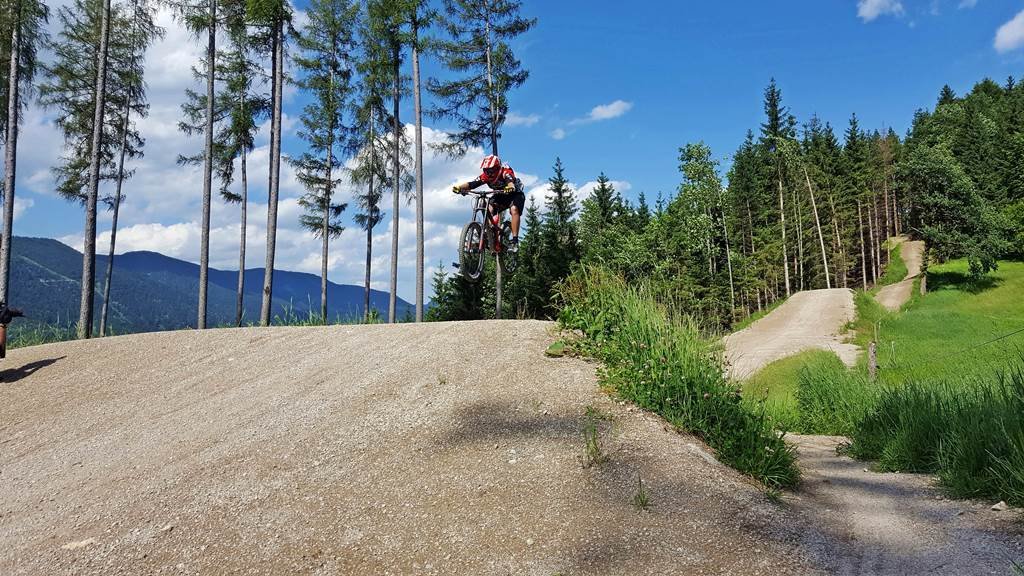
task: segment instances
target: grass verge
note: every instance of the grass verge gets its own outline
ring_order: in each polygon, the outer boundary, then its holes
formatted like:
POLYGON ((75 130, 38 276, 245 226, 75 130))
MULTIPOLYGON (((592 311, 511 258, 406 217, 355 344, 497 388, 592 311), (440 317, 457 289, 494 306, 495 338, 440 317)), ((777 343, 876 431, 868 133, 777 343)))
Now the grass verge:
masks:
POLYGON ((561 284, 558 292, 562 310, 560 319, 565 327, 583 331, 582 351, 604 362, 601 380, 620 396, 661 415, 674 425, 698 435, 712 447, 723 462, 771 487, 793 486, 799 478, 794 452, 774 429, 763 410, 755 410, 742 403, 740 395, 723 374, 720 356, 711 344, 703 338, 693 321, 682 315, 672 313, 653 299, 645 288, 626 285, 620 278, 601 268, 583 267, 561 284))

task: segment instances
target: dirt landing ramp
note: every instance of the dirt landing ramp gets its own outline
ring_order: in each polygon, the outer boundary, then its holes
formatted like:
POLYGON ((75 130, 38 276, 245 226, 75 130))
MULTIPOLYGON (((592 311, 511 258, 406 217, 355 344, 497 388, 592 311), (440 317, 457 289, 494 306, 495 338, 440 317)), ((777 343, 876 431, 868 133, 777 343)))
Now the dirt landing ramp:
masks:
POLYGON ((853 292, 848 289, 822 289, 795 293, 779 307, 747 328, 724 338, 730 376, 739 379, 748 378, 764 367, 776 360, 810 349, 821 349, 834 351, 848 366, 855 363, 859 350, 855 345, 844 342, 840 335, 845 325, 855 318, 853 292))
POLYGON ((752 483, 715 461, 696 439, 667 430, 661 420, 614 403, 597 389, 594 364, 571 358, 546 358, 542 352, 553 339, 551 323, 505 322, 311 328, 241 329, 139 335, 14 350, 0 369, 0 574, 537 574, 815 574, 800 547, 802 521, 766 499, 752 483), (606 463, 583 468, 583 413, 591 405, 612 419, 600 424, 606 463), (650 510, 641 513, 632 504, 640 475, 650 499, 650 510))

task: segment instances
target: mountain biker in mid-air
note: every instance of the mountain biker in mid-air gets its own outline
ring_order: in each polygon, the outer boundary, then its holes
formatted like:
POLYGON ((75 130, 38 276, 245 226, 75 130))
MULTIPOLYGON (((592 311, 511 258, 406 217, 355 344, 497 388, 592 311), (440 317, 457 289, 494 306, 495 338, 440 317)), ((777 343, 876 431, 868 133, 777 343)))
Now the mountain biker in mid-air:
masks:
POLYGON ((496 155, 487 155, 481 163, 482 174, 471 182, 459 184, 453 187, 453 192, 464 195, 469 191, 486 183, 491 189, 501 193, 495 194, 491 203, 493 213, 502 211, 511 207, 511 225, 513 237, 509 249, 514 252, 518 250, 519 240, 520 217, 525 205, 525 197, 521 183, 510 166, 502 163, 496 155))

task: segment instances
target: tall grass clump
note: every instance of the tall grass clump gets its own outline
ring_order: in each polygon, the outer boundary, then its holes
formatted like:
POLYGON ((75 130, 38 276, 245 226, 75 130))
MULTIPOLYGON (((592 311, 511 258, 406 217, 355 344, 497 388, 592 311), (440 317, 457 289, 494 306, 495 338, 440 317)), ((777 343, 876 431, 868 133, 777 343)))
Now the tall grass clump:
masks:
POLYGON ((655 300, 645 288, 628 285, 613 273, 598 267, 582 267, 560 285, 558 295, 561 306, 560 320, 566 328, 579 330, 584 334, 583 351, 603 361, 602 380, 620 396, 661 415, 674 425, 698 435, 712 447, 722 461, 772 487, 791 486, 797 482, 799 475, 793 451, 773 428, 763 411, 752 410, 741 402, 739 392, 730 385, 723 372, 720 354, 700 333, 695 323, 684 315, 673 312, 655 300))
POLYGON ((795 429, 804 434, 851 435, 857 425, 871 410, 875 402, 876 390, 861 373, 849 370, 835 354, 823 354, 814 357, 800 369, 795 394, 798 416, 798 424, 795 429))
POLYGON ((973 377, 959 381, 913 382, 883 388, 873 409, 859 420, 852 431, 850 454, 858 458, 877 460, 879 468, 884 470, 937 473, 942 484, 955 497, 995 497, 1019 505, 1024 504, 1024 357, 1022 362, 987 379, 973 377))
POLYGON ((19 326, 15 323, 10 329, 10 333, 8 341, 8 348, 10 349, 74 340, 77 336, 76 325, 71 324, 66 326, 42 324, 31 324, 19 326))

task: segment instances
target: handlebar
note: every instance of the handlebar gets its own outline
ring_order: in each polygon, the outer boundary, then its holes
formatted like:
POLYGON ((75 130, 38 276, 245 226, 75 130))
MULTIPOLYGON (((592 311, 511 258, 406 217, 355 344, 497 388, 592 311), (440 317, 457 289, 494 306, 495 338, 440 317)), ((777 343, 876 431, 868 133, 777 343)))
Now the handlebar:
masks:
POLYGON ((0 303, 0 324, 5 325, 9 324, 14 318, 24 317, 24 314, 22 310, 8 307, 6 304, 0 303))

